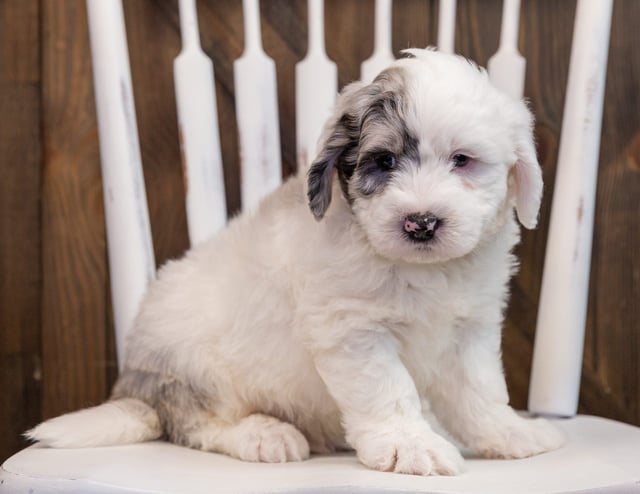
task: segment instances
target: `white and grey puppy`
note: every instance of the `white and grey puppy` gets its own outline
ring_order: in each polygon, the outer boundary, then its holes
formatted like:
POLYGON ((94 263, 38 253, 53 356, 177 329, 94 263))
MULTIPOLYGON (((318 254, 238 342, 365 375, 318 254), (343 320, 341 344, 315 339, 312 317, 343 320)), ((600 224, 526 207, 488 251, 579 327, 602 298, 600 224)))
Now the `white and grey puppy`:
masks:
POLYGON ((510 251, 520 238, 513 208, 524 227, 535 227, 543 187, 532 135, 532 116, 524 103, 510 98, 491 87, 486 72, 464 58, 426 50, 408 50, 411 57, 397 61, 371 84, 353 83, 343 90, 321 141, 321 150, 307 176, 295 176, 260 204, 258 211, 235 218, 219 236, 163 267, 150 287, 129 339, 125 366, 108 403, 47 421, 29 432, 30 437, 59 448, 129 443, 161 438, 193 448, 224 453, 248 461, 280 462, 306 459, 310 453, 353 448, 363 464, 375 469, 414 474, 456 474, 464 463, 457 447, 433 430, 425 417, 432 413, 459 444, 486 457, 521 458, 559 447, 563 438, 545 420, 522 418, 509 407, 500 354, 501 328, 509 279, 516 263, 510 251))

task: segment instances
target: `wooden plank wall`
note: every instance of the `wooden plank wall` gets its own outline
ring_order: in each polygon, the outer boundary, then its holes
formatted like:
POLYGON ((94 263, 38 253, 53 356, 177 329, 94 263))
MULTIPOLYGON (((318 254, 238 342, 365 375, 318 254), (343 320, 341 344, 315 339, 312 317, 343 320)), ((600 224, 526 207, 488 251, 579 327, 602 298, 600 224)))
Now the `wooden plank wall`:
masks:
POLYGON ((0 2, 0 391, 0 461, 20 445, 18 433, 41 417, 42 394, 40 340, 42 270, 40 250, 42 241, 40 214, 40 190, 43 160, 40 119, 42 108, 40 85, 39 46, 39 10, 37 2, 0 2))
MULTIPOLYGON (((102 401, 107 395, 117 373, 112 326, 97 135, 85 7, 83 0, 0 0, 0 390, 0 461, 25 444, 18 434, 42 419, 102 401)), ((640 4, 637 0, 615 0, 598 189, 590 301, 580 410, 640 424, 640 261, 640 205, 640 59, 638 55, 640 4)), ((520 44, 529 64, 525 91, 537 116, 536 134, 547 188, 538 231, 525 233, 521 247, 522 271, 513 284, 513 294, 505 325, 504 358, 512 400, 516 407, 525 407, 533 335, 566 84, 575 0, 523 0, 520 44)), ((142 151, 156 257, 159 263, 181 254, 188 247, 172 78, 172 60, 180 50, 177 1, 128 0, 124 2, 142 151)), ((228 203, 232 212, 240 207, 232 63, 243 52, 242 12, 239 0, 202 0, 198 1, 203 48, 214 59, 228 203)), ((277 62, 284 174, 295 171, 294 65, 306 52, 306 2, 302 0, 270 0, 261 2, 264 48, 277 62)), ((327 54, 339 64, 340 86, 358 77, 360 62, 371 54, 373 38, 373 0, 326 0, 327 54)), ((497 47, 501 2, 497 0, 458 0, 456 50, 484 64, 497 47)), ((437 0, 396 0, 393 13, 394 50, 436 43, 437 0)))

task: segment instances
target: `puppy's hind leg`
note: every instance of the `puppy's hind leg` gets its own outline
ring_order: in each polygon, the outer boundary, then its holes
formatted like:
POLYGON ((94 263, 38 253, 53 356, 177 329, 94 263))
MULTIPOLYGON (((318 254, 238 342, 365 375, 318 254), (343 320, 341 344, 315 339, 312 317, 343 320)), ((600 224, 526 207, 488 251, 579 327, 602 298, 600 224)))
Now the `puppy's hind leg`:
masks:
MULTIPOLYGON (((217 412, 221 404, 217 395, 217 390, 211 383, 206 389, 185 379, 178 379, 172 375, 138 370, 126 370, 120 377, 114 388, 113 398, 135 397, 151 404, 156 411, 163 430, 171 442, 196 449, 227 454, 245 461, 262 462, 276 462, 299 461, 309 457, 309 444, 303 434, 291 424, 283 422, 273 417, 257 413, 247 415, 236 420, 222 418, 217 412)), ((243 416, 229 409, 223 416, 243 416)))
POLYGON ((230 423, 213 416, 202 416, 179 434, 179 443, 198 449, 215 452, 224 453, 245 461, 276 463, 292 461, 300 461, 309 458, 309 445, 303 434, 291 424, 283 422, 273 417, 261 414, 251 414, 234 423, 230 423))

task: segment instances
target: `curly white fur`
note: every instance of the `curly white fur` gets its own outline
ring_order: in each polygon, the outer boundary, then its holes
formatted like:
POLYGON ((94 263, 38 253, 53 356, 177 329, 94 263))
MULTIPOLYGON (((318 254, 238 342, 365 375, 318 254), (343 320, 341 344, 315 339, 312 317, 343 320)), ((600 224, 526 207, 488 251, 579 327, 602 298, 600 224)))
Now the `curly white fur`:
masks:
POLYGON ((371 468, 413 474, 456 474, 464 464, 457 447, 434 431, 425 418, 432 411, 449 434, 463 445, 487 457, 520 458, 558 447, 563 439, 546 422, 520 417, 509 407, 500 354, 501 326, 508 282, 515 264, 510 251, 520 238, 512 207, 525 227, 535 226, 543 186, 532 137, 532 117, 524 104, 494 90, 483 70, 462 58, 425 50, 410 50, 413 57, 400 60, 370 85, 355 83, 343 91, 321 143, 321 151, 308 176, 293 177, 262 203, 256 212, 235 218, 219 236, 163 267, 149 289, 129 341, 125 369, 114 390, 113 401, 75 416, 85 427, 56 419, 38 426, 30 436, 58 447, 133 442, 165 435, 174 442, 254 461, 300 460, 312 453, 352 447, 362 462, 371 468), (433 213, 440 225, 432 240, 414 242, 402 228, 408 214, 433 213), (108 428, 88 427, 104 407, 117 403, 134 418, 120 421, 116 412, 108 428), (470 158, 464 168, 453 165, 457 154, 470 158), (152 410, 157 415, 138 422, 139 410, 152 410))

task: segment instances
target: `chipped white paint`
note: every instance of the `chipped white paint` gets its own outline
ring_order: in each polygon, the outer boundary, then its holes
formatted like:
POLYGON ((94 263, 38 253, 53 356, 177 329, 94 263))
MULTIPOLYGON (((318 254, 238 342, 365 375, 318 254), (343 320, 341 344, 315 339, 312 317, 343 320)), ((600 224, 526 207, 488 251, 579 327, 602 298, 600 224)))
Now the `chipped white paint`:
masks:
POLYGON ((324 124, 330 116, 337 94, 337 65, 327 57, 324 44, 324 5, 323 0, 308 0, 308 22, 309 30, 307 55, 303 60, 296 64, 295 70, 296 94, 296 127, 297 161, 298 169, 306 169, 311 164, 317 152, 318 143, 324 124))
POLYGON ((437 45, 439 51, 446 53, 454 53, 456 6, 456 0, 439 0, 438 36, 437 45))
POLYGON ((393 55, 392 46, 391 21, 392 17, 392 0, 376 0, 375 5, 375 19, 374 50, 372 56, 366 60, 361 65, 361 80, 364 82, 371 82, 378 74, 381 71, 390 65, 395 59, 393 55))
POLYGON ((138 310, 138 306, 149 281, 155 277, 155 266, 142 168, 122 6, 121 0, 87 0, 87 5, 99 134, 112 296, 119 366, 123 363, 124 341, 138 310))
POLYGON ((579 0, 577 7, 556 178, 538 315, 529 398, 529 411, 548 415, 569 416, 576 414, 578 399, 587 308, 595 199, 601 128, 612 6, 612 0, 579 0))
POLYGON ((522 98, 524 91, 526 64, 526 59, 518 52, 518 34, 520 14, 520 0, 503 0, 503 8, 499 50, 488 60, 488 70, 491 82, 499 89, 517 99, 522 98))
POLYGON ((254 210, 261 198, 278 187, 282 180, 279 126, 275 62, 262 50, 259 0, 243 0, 245 43, 243 55, 234 62, 234 77, 240 152, 241 174, 241 194, 243 211, 254 210))
POLYGON ((186 196, 186 208, 189 234, 191 245, 196 245, 206 240, 225 225, 227 217, 223 170, 220 146, 213 66, 211 61, 202 50, 200 45, 195 0, 179 0, 182 42, 182 50, 174 62, 174 74, 176 99, 186 196))

